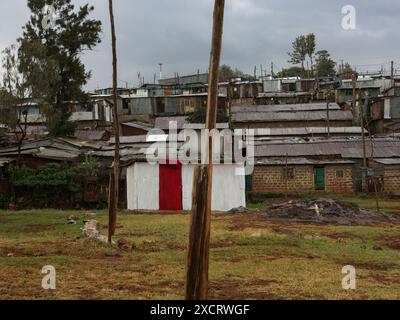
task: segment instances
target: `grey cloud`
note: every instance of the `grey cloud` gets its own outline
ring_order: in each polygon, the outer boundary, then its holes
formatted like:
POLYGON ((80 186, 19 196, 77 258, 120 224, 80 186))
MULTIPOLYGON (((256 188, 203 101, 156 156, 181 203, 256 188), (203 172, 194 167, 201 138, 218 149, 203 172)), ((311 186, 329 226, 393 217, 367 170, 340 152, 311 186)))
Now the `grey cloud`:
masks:
MULTIPOLYGON (((343 59, 354 65, 378 64, 392 60, 400 62, 399 53, 400 45, 397 39, 397 23, 400 10, 400 2, 396 0, 342 0, 338 1, 328 0, 227 0, 223 55, 223 61, 251 73, 255 65, 275 63, 278 69, 288 66, 286 53, 290 50, 291 41, 299 34, 313 32, 317 35, 318 48, 329 50, 336 61, 343 59), (354 5, 357 10, 357 31, 344 31, 341 27, 341 7, 348 4, 354 5)), ((198 69, 206 71, 208 66, 213 0, 150 0, 146 1, 114 0, 115 14, 117 21, 120 86, 126 81, 131 85, 137 81, 137 73, 141 72, 149 82, 153 80, 153 74, 158 71, 158 62, 165 63, 165 73, 170 76, 175 72, 182 74, 194 72, 198 69)), ((108 13, 108 0, 74 0, 77 5, 89 2, 95 6, 93 17, 103 20, 103 42, 93 51, 85 54, 84 60, 88 68, 92 70, 92 78, 88 85, 88 89, 111 85, 111 55, 108 13)), ((29 17, 25 1, 3 0, 0 4, 0 49, 14 42, 22 32, 21 27, 29 17)))

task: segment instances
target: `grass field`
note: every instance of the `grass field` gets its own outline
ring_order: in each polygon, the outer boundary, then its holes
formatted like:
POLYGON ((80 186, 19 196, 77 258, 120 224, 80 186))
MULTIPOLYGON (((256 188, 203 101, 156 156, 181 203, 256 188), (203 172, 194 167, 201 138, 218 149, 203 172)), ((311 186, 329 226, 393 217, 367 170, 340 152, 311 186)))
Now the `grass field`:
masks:
MULTIPOLYGON (((120 216, 116 239, 123 237, 134 242, 135 250, 123 252, 112 246, 92 243, 81 237, 83 212, 44 210, 13 212, 0 211, 0 299, 183 299, 186 250, 189 226, 189 216, 184 214, 149 214, 120 216), (53 291, 44 291, 41 286, 42 277, 41 270, 44 265, 53 265, 57 272, 57 289, 53 291), (77 225, 66 225, 66 218, 73 213, 81 218, 77 225)), ((213 214, 210 271, 210 298, 215 299, 400 299, 400 226, 351 227, 281 224, 268 222, 255 210, 250 213, 238 215, 213 214), (344 276, 341 271, 344 265, 353 265, 357 271, 357 290, 347 291, 342 289, 341 282, 344 276)), ((388 200, 381 206, 391 212, 400 208, 400 202, 388 200)), ((102 224, 102 233, 106 235, 106 211, 98 211, 98 219, 102 224)), ((348 199, 367 207, 374 207, 373 199, 353 199, 348 199)))

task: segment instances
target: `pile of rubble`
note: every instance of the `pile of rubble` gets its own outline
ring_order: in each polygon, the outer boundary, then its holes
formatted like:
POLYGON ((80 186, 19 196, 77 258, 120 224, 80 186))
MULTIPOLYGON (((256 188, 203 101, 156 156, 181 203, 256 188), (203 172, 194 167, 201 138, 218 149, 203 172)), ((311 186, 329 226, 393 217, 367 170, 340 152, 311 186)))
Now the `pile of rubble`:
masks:
POLYGON ((400 218, 396 216, 380 212, 371 211, 359 208, 356 204, 349 202, 330 199, 316 199, 318 200, 292 201, 278 204, 274 204, 269 208, 261 211, 264 216, 272 220, 284 220, 302 223, 315 223, 345 225, 372 225, 382 223, 400 223, 400 218))

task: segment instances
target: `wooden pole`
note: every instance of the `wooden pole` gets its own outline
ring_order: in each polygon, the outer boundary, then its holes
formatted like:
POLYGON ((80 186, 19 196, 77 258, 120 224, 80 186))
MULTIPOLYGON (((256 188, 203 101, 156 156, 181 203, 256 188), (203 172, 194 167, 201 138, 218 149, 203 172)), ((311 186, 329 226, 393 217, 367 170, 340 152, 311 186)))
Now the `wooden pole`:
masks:
MULTIPOLYGON (((367 166, 366 147, 365 134, 364 119, 364 115, 362 103, 361 91, 359 91, 359 105, 361 121, 362 138, 363 156, 362 180, 362 190, 363 192, 367 192, 367 166)), ((353 112, 357 111, 356 110, 356 98, 357 100, 356 94, 357 74, 355 71, 352 75, 353 92, 352 103, 353 112)))
POLYGON ((120 151, 119 128, 118 114, 117 85, 117 63, 116 40, 115 24, 114 20, 113 5, 113 1, 109 0, 109 11, 111 28, 112 42, 112 53, 113 83, 113 119, 115 135, 115 150, 112 175, 110 174, 109 203, 109 221, 108 240, 111 244, 113 234, 115 235, 116 224, 118 203, 119 197, 119 183, 120 151))
POLYGON ((287 201, 288 197, 288 153, 286 153, 285 162, 285 198, 287 201))
POLYGON ((394 62, 395 61, 391 61, 391 86, 394 87, 395 83, 394 79, 395 75, 394 62))
POLYGON ((328 92, 326 99, 326 104, 327 120, 327 129, 328 139, 330 139, 330 108, 329 110, 330 104, 329 100, 330 98, 330 92, 328 92))
MULTIPOLYGON (((194 177, 192 209, 187 264, 187 269, 185 295, 187 300, 206 300, 208 288, 209 251, 211 220, 212 175, 213 171, 212 158, 213 150, 212 137, 210 136, 208 142, 208 164, 202 164, 195 169, 194 177)), ((207 110, 206 128, 212 131, 216 126, 218 97, 218 91, 219 71, 221 58, 223 26, 225 0, 215 0, 213 19, 213 28, 210 59, 209 88, 207 110)))

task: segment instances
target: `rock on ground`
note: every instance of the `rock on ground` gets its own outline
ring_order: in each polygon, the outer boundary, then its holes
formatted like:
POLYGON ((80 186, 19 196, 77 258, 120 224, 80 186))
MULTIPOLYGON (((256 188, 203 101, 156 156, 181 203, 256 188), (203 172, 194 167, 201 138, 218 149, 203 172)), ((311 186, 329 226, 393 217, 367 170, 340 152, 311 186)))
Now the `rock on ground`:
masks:
POLYGON ((99 222, 96 220, 90 220, 84 222, 83 232, 84 236, 91 240, 107 243, 109 239, 105 236, 100 234, 98 230, 100 226, 99 222))

